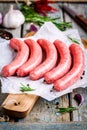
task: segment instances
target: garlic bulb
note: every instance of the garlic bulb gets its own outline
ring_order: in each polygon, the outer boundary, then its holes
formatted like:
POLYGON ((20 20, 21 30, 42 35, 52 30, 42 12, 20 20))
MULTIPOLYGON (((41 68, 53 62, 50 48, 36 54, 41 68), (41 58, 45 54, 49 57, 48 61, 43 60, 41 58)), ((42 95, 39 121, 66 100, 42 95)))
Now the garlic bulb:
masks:
POLYGON ((15 10, 13 9, 13 5, 10 5, 9 11, 6 13, 3 19, 3 26, 7 28, 17 28, 22 24, 23 24, 25 20, 24 16, 21 11, 17 10, 15 10))
POLYGON ((2 24, 2 13, 0 13, 0 24, 2 24))

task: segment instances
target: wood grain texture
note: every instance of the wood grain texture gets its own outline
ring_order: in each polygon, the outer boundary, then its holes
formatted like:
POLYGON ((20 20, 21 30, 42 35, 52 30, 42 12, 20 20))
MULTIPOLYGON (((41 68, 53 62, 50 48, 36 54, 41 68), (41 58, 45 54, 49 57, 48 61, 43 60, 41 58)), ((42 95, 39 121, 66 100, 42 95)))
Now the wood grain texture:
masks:
POLYGON ((67 122, 69 123, 51 123, 47 124, 49 123, 45 123, 41 124, 43 123, 40 124, 36 123, 32 123, 26 122, 26 124, 24 123, 6 123, 2 124, 4 125, 0 124, 0 130, 87 130, 87 123, 85 122, 72 122, 74 123, 70 122, 72 123, 67 122))
POLYGON ((19 118, 22 118, 26 116, 31 110, 38 98, 38 96, 34 95, 20 94, 9 94, 3 103, 2 106, 4 110, 7 115, 19 118))
POLYGON ((37 102, 36 102, 32 110, 26 117, 22 119, 22 122, 39 123, 37 124, 49 123, 47 124, 52 123, 56 123, 64 121, 66 122, 70 121, 68 116, 66 116, 66 115, 65 113, 66 118, 62 116, 65 116, 58 113, 57 114, 57 110, 58 106, 61 106, 61 101, 60 103, 61 97, 60 99, 58 98, 52 101, 50 101, 50 102, 40 97, 39 98, 37 102))
POLYGON ((87 38, 82 38, 82 42, 85 48, 87 49, 87 38))
MULTIPOLYGON (((69 106, 69 99, 68 94, 65 95, 59 98, 59 107, 65 107, 65 108, 69 106)), ((66 121, 64 122, 70 121, 70 113, 64 113, 66 114, 61 114, 59 117, 60 121, 59 119, 60 123, 62 121, 66 121)))

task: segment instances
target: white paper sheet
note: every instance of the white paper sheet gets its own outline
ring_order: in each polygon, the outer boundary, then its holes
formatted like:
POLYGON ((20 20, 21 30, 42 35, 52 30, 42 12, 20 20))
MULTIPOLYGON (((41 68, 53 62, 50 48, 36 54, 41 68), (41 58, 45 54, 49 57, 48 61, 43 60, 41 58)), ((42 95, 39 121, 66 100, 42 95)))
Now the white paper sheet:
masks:
MULTIPOLYGON (((48 85, 43 82, 44 79, 42 77, 40 80, 34 81, 30 80, 29 77, 29 76, 21 78, 13 76, 5 78, 0 76, 0 78, 2 85, 2 93, 23 93, 20 90, 21 83, 25 85, 29 84, 31 88, 35 89, 34 91, 28 92, 26 93, 31 94, 35 94, 44 98, 45 99, 50 100, 48 101, 54 100, 54 99, 63 95, 69 93, 73 91, 73 89, 81 87, 85 88, 87 85, 87 67, 86 62, 87 64, 87 58, 85 58, 85 74, 82 79, 79 80, 71 86, 67 88, 67 89, 60 92, 56 91, 55 90, 51 91, 53 87, 53 84, 48 85)), ((67 35, 73 38, 76 38, 79 42, 83 49, 83 47, 78 31, 75 29, 71 29, 67 31, 63 32, 62 32, 55 27, 55 25, 50 22, 46 22, 34 36, 28 38, 31 38, 37 40, 39 38, 44 38, 50 40, 52 42, 57 39, 58 39, 66 43, 68 47, 72 42, 67 38, 67 35)), ((4 43, 0 43, 0 73, 2 68, 2 67, 7 64, 10 63, 15 56, 14 50, 10 48, 8 44, 9 44, 9 41, 5 41, 4 43)), ((86 57, 87 57, 87 53, 85 49, 84 52, 86 57)), ((26 38, 21 38, 21 40, 24 40, 26 38)))

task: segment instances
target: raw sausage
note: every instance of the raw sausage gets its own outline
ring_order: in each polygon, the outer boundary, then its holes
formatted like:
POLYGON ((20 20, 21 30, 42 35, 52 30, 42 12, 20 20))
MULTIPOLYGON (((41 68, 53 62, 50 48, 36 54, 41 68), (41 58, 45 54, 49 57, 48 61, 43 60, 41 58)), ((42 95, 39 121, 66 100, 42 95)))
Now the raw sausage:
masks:
POLYGON ((56 47, 58 51, 60 57, 60 61, 58 65, 53 69, 50 71, 46 73, 44 77, 46 82, 48 83, 52 83, 56 80, 60 78, 69 71, 69 70, 71 66, 71 57, 69 49, 66 45, 66 44, 59 40, 55 40, 54 43, 54 44, 56 47))
POLYGON ((20 66, 26 62, 29 56, 29 48, 23 41, 13 38, 10 40, 10 45, 12 48, 17 50, 18 52, 15 58, 12 62, 7 65, 3 67, 1 72, 2 76, 4 76, 5 77, 14 75, 16 71, 20 66))
POLYGON ((46 54, 46 59, 41 63, 43 64, 41 64, 32 71, 30 73, 30 79, 35 80, 36 80, 44 76, 45 73, 49 71, 56 65, 57 59, 57 51, 54 45, 55 44, 52 44, 49 40, 43 39, 38 39, 37 41, 40 46, 45 50, 46 54))
POLYGON ((81 47, 77 44, 74 44, 70 45, 70 51, 73 59, 72 60, 73 62, 71 70, 64 76, 58 80, 57 79, 54 83, 54 88, 58 91, 59 91, 63 90, 67 88, 78 80, 82 74, 84 69, 84 53, 81 47))
POLYGON ((14 75, 16 71, 20 66, 26 62, 29 56, 29 49, 27 45, 22 41, 14 38, 13 37, 10 41, 10 45, 12 48, 17 50, 18 52, 14 60, 10 63, 2 68, 2 73, 1 71, 2 76, 4 76, 5 77, 14 75))
POLYGON ((73 62, 71 70, 64 76, 58 80, 57 79, 54 83, 54 88, 58 91, 59 91, 63 90, 67 88, 78 80, 82 74, 84 69, 84 53, 81 47, 77 44, 72 44, 70 47, 70 51, 73 59, 72 60, 73 62))
POLYGON ((31 71, 38 65, 41 63, 42 59, 42 50, 39 44, 33 40, 32 39, 28 39, 24 41, 29 47, 30 52, 30 56, 27 62, 22 65, 22 66, 18 68, 17 72, 16 72, 18 76, 25 76, 29 74, 30 72, 31 71))
POLYGON ((45 73, 49 71, 56 65, 57 59, 57 51, 54 45, 55 44, 53 44, 49 42, 51 41, 43 39, 38 39, 37 41, 40 46, 45 50, 46 54, 46 59, 37 67, 32 71, 30 73, 30 79, 35 80, 36 80, 44 76, 45 73))

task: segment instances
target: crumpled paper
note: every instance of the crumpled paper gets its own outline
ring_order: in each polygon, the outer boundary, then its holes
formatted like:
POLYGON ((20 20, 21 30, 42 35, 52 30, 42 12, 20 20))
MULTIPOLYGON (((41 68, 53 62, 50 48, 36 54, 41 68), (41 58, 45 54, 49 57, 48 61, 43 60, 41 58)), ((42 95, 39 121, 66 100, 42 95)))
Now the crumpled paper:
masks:
MULTIPOLYGON (((26 92, 29 94, 34 94, 44 98, 50 101, 55 99, 56 98, 71 92, 75 89, 81 87, 85 88, 87 85, 87 67, 86 62, 87 64, 87 58, 85 58, 85 75, 83 75, 83 78, 78 80, 78 81, 71 86, 64 90, 60 92, 56 91, 57 90, 52 90, 53 86, 53 84, 51 84, 49 85, 43 82, 44 80, 44 78, 39 79, 41 80, 34 81, 30 80, 29 77, 29 76, 21 78, 19 77, 14 76, 3 78, 5 77, 0 76, 0 81, 1 79, 2 88, 1 86, 2 93, 12 93, 14 94, 23 93, 20 91, 21 83, 25 85, 29 84, 31 88, 35 89, 34 91, 26 92)), ((39 30, 34 36, 28 38, 31 38, 37 40, 39 38, 44 38, 50 40, 52 42, 57 39, 58 39, 64 42, 69 46, 72 42, 67 36, 69 36, 78 40, 81 46, 84 50, 85 57, 87 57, 87 53, 82 44, 81 41, 78 31, 75 29, 71 29, 64 32, 61 32, 54 24, 50 22, 46 22, 39 30)), ((13 58, 14 58, 16 54, 15 54, 14 50, 9 47, 9 41, 4 41, 4 43, 0 43, 0 73, 3 66, 6 65, 11 62, 13 58)), ((20 38, 20 40, 24 40, 26 38, 20 38)), ((28 39, 27 37, 26 39, 28 39)))

